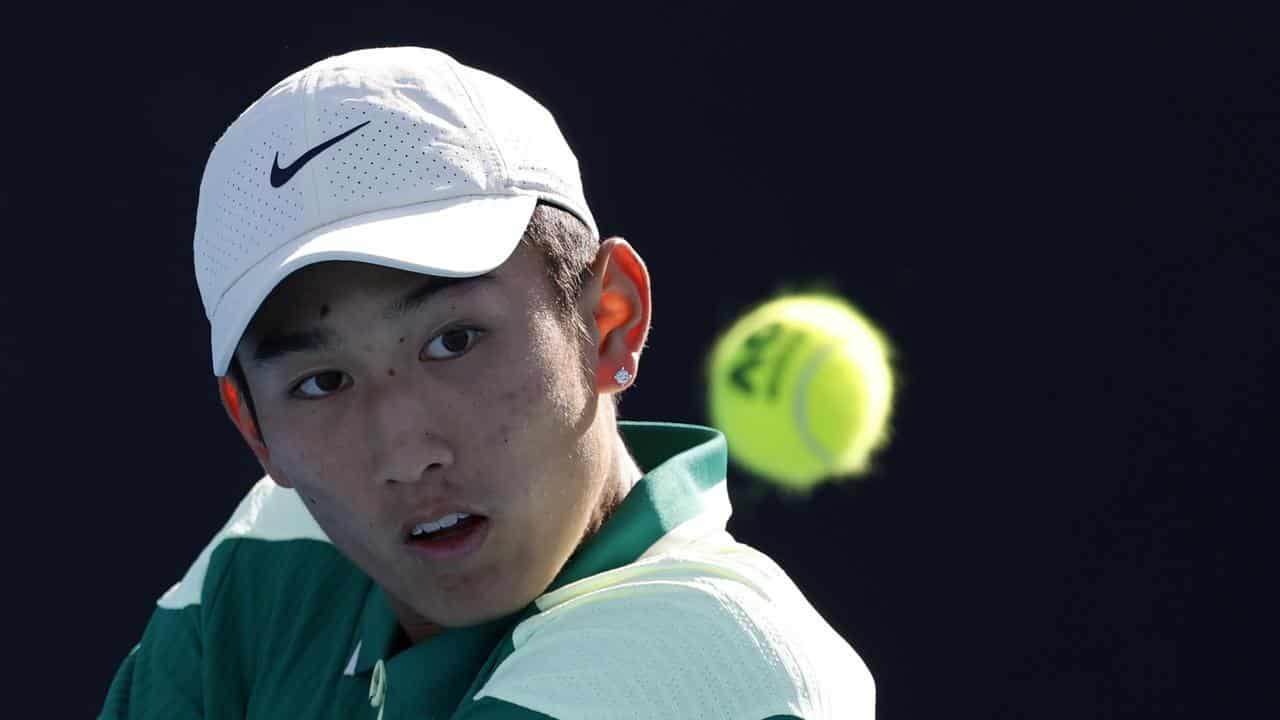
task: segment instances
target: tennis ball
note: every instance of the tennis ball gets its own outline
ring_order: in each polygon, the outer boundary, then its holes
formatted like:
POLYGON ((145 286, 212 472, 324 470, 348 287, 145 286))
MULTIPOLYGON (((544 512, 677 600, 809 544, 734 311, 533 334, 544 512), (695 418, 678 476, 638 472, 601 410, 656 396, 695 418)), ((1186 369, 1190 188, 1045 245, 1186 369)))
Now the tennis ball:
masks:
POLYGON ((804 495, 823 480, 863 475, 869 468, 872 452, 886 444, 894 384, 889 358, 890 349, 882 333, 845 300, 829 293, 782 296, 761 304, 735 321, 715 342, 706 362, 708 411, 712 424, 726 435, 730 457, 745 469, 790 491, 804 495))

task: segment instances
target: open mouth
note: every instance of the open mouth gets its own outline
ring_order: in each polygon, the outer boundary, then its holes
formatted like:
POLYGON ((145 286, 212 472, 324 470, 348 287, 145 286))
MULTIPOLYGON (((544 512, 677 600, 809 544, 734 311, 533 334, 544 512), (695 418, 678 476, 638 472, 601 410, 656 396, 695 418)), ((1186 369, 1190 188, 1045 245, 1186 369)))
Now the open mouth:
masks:
POLYGON ((431 522, 419 524, 411 530, 407 542, 420 547, 442 547, 461 544, 485 524, 488 519, 484 516, 458 512, 450 514, 431 522))

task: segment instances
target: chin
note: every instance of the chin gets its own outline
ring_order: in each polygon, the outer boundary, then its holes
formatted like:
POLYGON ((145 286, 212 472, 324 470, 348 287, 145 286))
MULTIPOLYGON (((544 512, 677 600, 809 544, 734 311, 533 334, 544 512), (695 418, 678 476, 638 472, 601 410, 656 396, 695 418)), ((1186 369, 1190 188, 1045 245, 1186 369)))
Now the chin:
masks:
POLYGON ((461 606, 452 607, 428 616, 439 625, 449 628, 459 628, 482 624, 519 611, 528 604, 528 600, 515 605, 506 604, 474 602, 470 603, 462 603, 461 606))
POLYGON ((519 586, 508 581, 495 583, 464 583, 451 588, 444 584, 422 585, 416 594, 414 606, 418 613, 444 627, 462 627, 480 624, 520 611, 539 594, 536 588, 529 587, 527 583, 519 586))

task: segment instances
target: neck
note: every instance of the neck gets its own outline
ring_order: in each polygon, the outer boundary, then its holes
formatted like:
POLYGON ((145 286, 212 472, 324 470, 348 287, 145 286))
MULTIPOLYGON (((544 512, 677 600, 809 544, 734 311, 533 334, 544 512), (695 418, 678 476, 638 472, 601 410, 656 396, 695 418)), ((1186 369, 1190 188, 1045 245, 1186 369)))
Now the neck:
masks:
POLYGON ((609 460, 606 480, 601 489, 600 496, 588 523, 579 546, 586 542, 605 524, 642 476, 643 472, 627 450, 621 434, 614 425, 610 432, 609 443, 609 460))

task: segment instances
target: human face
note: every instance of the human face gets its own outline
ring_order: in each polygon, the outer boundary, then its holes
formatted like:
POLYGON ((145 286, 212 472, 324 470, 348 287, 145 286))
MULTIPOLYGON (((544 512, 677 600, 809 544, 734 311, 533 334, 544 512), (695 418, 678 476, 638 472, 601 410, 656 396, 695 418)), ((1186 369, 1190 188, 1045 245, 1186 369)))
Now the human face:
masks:
POLYGON ((432 278, 376 265, 340 262, 320 263, 293 273, 263 304, 238 350, 267 452, 259 457, 273 478, 309 499, 308 509, 336 547, 388 591, 406 626, 423 622, 452 628, 486 621, 520 609, 547 588, 596 518, 610 480, 609 423, 601 421, 589 347, 558 314, 540 256, 522 243, 510 259, 488 276, 451 283, 402 315, 388 311, 432 278), (446 556, 427 552, 409 536, 411 527, 458 510, 482 517, 461 552, 446 556), (254 357, 290 346, 271 339, 304 337, 313 329, 328 336, 323 346, 281 353, 263 362, 254 357))

